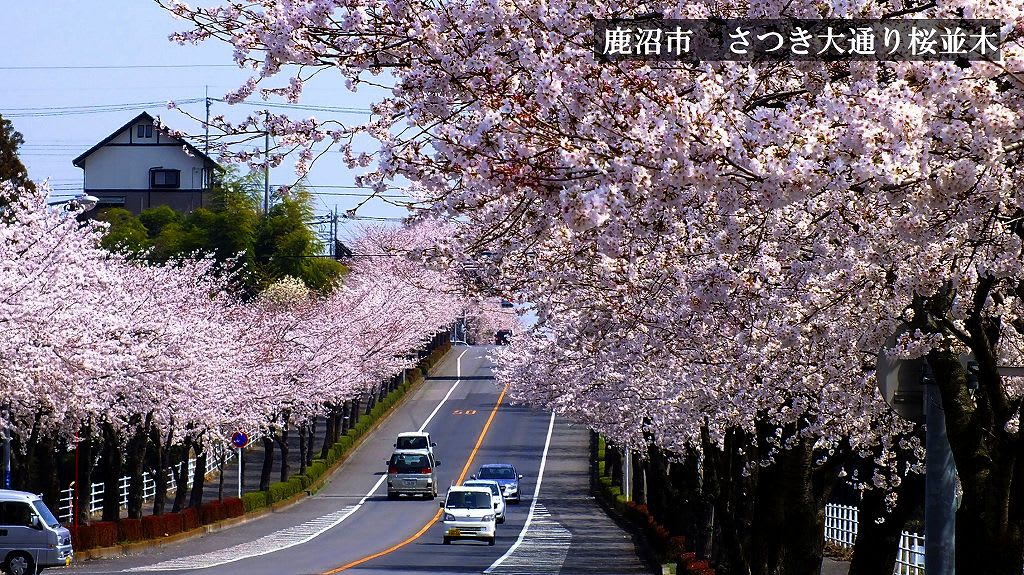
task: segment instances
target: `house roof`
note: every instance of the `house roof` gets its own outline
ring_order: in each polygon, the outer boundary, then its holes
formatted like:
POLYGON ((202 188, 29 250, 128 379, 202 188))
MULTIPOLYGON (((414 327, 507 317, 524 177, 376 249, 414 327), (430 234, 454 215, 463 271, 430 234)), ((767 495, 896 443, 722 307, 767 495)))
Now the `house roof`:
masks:
MULTIPOLYGON (((120 133, 142 120, 152 122, 156 119, 145 111, 138 115, 116 130, 104 139, 74 159, 73 163, 76 167, 83 168, 82 162, 90 155, 110 142, 120 133)), ((188 142, 179 138, 175 138, 183 143, 184 147, 189 150, 189 152, 205 161, 215 165, 220 165, 207 155, 188 142)))

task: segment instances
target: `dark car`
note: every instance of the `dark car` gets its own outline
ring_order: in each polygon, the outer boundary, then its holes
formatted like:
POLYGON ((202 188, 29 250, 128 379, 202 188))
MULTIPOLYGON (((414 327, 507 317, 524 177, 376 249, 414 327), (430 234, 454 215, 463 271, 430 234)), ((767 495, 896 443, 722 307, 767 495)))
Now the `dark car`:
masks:
POLYGON ((482 465, 472 479, 488 479, 496 481, 501 487, 503 496, 510 502, 519 503, 521 499, 519 482, 523 477, 512 464, 502 463, 482 465))

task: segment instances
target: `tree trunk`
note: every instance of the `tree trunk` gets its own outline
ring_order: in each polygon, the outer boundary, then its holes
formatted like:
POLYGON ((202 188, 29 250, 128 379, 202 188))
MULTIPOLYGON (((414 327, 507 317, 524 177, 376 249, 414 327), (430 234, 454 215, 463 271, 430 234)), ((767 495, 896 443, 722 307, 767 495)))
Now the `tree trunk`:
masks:
POLYGON ((40 492, 44 501, 50 509, 59 509, 60 491, 60 482, 58 476, 58 455, 55 445, 55 439, 49 436, 43 436, 36 446, 35 450, 38 463, 36 491, 40 492))
POLYGON ((205 477, 208 454, 201 441, 196 441, 196 449, 199 451, 196 457, 195 469, 194 470, 189 503, 189 507, 196 508, 200 507, 203 500, 205 484, 205 477))
POLYGON ((112 426, 105 421, 103 425, 104 437, 104 454, 103 458, 104 480, 104 487, 102 517, 102 521, 117 521, 120 517, 120 479, 122 475, 122 456, 118 438, 112 426))
POLYGON ((300 466, 299 473, 300 475, 305 474, 307 465, 306 461, 307 453, 307 427, 305 423, 301 423, 298 430, 299 440, 299 462, 300 466))
POLYGON ((153 474, 155 485, 155 492, 153 508, 153 515, 161 515, 165 512, 168 487, 168 481, 167 472, 170 466, 170 447, 173 434, 173 427, 169 429, 165 441, 161 436, 160 429, 153 425, 150 432, 150 441, 154 451, 152 459, 153 464, 150 469, 153 474))
POLYGON ((75 491, 77 512, 77 525, 89 524, 91 518, 91 491, 93 460, 93 442, 91 426, 87 422, 82 431, 81 438, 76 447, 76 461, 78 468, 75 491))
POLYGON ((191 437, 187 437, 182 447, 182 452, 177 463, 172 469, 172 473, 174 478, 176 491, 172 507, 172 512, 175 513, 179 512, 184 508, 186 499, 186 493, 188 488, 189 476, 188 462, 192 445, 192 441, 191 437))
POLYGON ((350 428, 354 427, 359 420, 360 408, 360 398, 356 397, 350 401, 349 425, 350 428))
POLYGON ((289 449, 288 442, 288 423, 286 418, 282 425, 280 433, 273 436, 279 447, 281 460, 280 473, 280 481, 283 482, 287 481, 290 473, 290 464, 288 460, 289 449))
MULTIPOLYGON (((264 455, 259 488, 262 491, 267 491, 269 488, 274 458, 274 441, 268 436, 264 436, 262 440, 264 451, 264 455)), ((273 435, 273 429, 271 429, 269 434, 273 435)))
POLYGON ((127 497, 127 513, 129 518, 138 519, 142 517, 142 509, 144 501, 144 468, 148 430, 152 421, 152 413, 148 413, 142 423, 134 432, 128 444, 126 456, 126 472, 130 479, 127 497))
POLYGON ((224 486, 225 476, 226 458, 227 450, 225 449, 221 451, 219 466, 218 491, 218 501, 223 501, 224 497, 224 486))
POLYGON ((334 407, 332 406, 331 410, 325 415, 326 423, 325 435, 320 454, 320 459, 327 459, 328 452, 333 443, 332 439, 333 431, 335 428, 335 419, 333 415, 334 407))
POLYGON ((307 444, 307 458, 305 462, 307 467, 312 465, 312 461, 314 452, 314 442, 317 423, 316 417, 312 417, 310 422, 309 433, 307 444))
POLYGON ((915 509, 921 506, 924 496, 924 474, 911 473, 903 478, 897 490, 897 499, 895 508, 889 513, 885 500, 886 492, 878 489, 871 489, 864 492, 858 507, 858 520, 857 535, 849 575, 892 575, 899 550, 899 544, 906 520, 915 509), (876 522, 880 517, 885 519, 882 523, 876 522))

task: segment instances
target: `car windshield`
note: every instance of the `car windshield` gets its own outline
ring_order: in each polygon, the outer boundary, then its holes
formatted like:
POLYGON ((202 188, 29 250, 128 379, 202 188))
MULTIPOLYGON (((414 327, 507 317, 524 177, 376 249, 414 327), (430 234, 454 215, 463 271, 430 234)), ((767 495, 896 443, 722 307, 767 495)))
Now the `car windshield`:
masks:
POLYGON ((428 443, 426 437, 422 436, 412 436, 408 437, 399 437, 397 443, 397 448, 402 449, 424 449, 428 448, 428 443))
POLYGON ((449 493, 446 504, 447 508, 475 509, 490 509, 492 505, 490 496, 486 493, 482 492, 457 491, 449 493))
POLYGON ((428 459, 426 455, 416 454, 394 454, 389 465, 396 468, 397 473, 420 473, 422 469, 430 467, 428 459))
POLYGON ((501 494, 500 489, 497 484, 492 483, 472 482, 468 482, 464 485, 471 486, 475 486, 486 487, 491 490, 493 496, 497 496, 501 494))
POLYGON ((516 475, 513 469, 508 467, 483 467, 478 474, 478 477, 482 479, 515 479, 516 475))
POLYGON ((55 528, 60 527, 59 521, 57 520, 43 502, 38 500, 31 503, 40 517, 42 522, 51 527, 55 528))

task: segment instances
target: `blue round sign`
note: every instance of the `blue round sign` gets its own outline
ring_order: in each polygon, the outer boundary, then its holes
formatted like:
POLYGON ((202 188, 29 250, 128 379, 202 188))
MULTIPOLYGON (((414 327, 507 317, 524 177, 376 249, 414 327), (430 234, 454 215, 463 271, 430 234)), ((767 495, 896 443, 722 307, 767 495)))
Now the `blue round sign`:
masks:
POLYGON ((234 446, 238 448, 244 448, 249 443, 249 439, 246 433, 239 431, 232 435, 231 441, 234 446))

